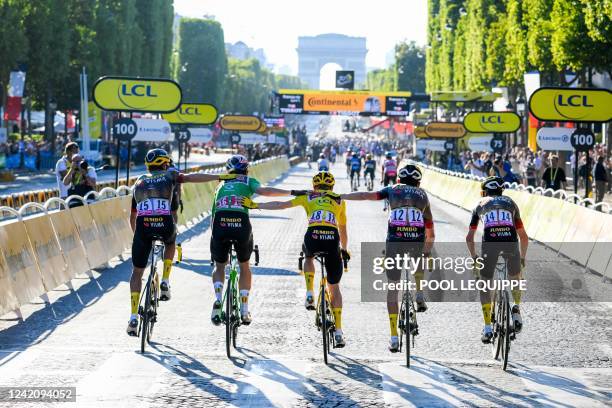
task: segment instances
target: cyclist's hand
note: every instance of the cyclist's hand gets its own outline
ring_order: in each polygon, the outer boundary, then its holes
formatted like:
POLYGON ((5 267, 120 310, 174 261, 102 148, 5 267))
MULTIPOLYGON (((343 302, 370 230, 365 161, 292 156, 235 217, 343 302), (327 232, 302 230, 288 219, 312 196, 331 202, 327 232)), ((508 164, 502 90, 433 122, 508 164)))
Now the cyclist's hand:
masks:
POLYGON ((348 262, 351 258, 350 252, 349 251, 345 249, 341 249, 341 255, 342 259, 348 262))
POLYGON ((246 197, 242 197, 242 201, 241 203, 243 207, 250 209, 257 209, 258 207, 258 203, 255 202, 250 199, 251 198, 246 197))
POLYGON ((472 258, 474 262, 474 267, 473 265, 472 273, 475 279, 480 279, 480 272, 479 261, 478 263, 479 256, 477 255, 472 258))
POLYGON ((235 174, 220 174, 219 176, 219 180, 231 180, 236 178, 238 176, 235 174))
POLYGON ((179 200, 179 205, 180 213, 183 213, 184 208, 183 201, 181 200, 179 200))
POLYGON ((310 191, 308 190, 291 190, 290 193, 293 196, 297 196, 306 195, 310 193, 310 191))

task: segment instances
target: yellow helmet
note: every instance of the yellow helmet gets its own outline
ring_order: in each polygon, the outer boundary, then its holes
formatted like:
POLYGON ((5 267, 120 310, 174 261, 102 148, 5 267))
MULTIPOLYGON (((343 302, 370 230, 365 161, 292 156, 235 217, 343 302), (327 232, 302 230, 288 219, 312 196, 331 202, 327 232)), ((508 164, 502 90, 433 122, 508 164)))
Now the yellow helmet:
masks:
POLYGON ((171 163, 171 159, 168 153, 163 149, 157 148, 148 151, 145 157, 145 164, 147 168, 152 167, 159 167, 171 163))
POLYGON ((318 186, 327 186, 331 188, 333 188, 335 184, 335 179, 332 173, 327 171, 321 171, 314 176, 312 180, 313 182, 313 186, 317 187, 318 186))

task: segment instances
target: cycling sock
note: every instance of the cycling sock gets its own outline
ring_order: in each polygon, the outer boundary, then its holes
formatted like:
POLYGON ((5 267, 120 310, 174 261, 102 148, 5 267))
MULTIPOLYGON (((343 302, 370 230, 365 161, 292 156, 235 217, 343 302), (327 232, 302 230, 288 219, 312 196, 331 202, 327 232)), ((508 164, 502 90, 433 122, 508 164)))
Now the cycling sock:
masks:
POLYGON ((342 315, 342 307, 338 308, 332 308, 332 310, 334 317, 335 321, 335 325, 336 329, 341 330, 342 326, 342 319, 341 321, 342 315))
POLYGON ((215 282, 213 283, 215 295, 217 301, 220 302, 222 301, 223 283, 224 282, 215 282))
POLYGON ((314 280, 315 272, 304 272, 304 274, 306 285, 306 290, 309 292, 313 293, 314 291, 314 280))
POLYGON ((163 264, 163 269, 162 280, 168 282, 172 266, 172 259, 164 259, 163 264))
POLYGON ((397 320, 398 322, 398 314, 396 313, 390 313, 389 316, 389 320, 391 335, 397 337, 398 335, 397 320))
POLYGON ((138 292, 131 292, 131 312, 132 316, 136 315, 138 313, 139 299, 140 293, 138 292))
POLYGON ((424 272, 422 271, 418 271, 414 273, 415 282, 416 284, 416 288, 417 292, 421 292, 421 281, 423 280, 424 276, 424 272))
POLYGON ((513 289, 512 291, 511 289, 513 299, 515 305, 519 305, 521 300, 522 291, 519 289, 513 289))
POLYGON ((241 314, 246 314, 248 311, 248 302, 249 290, 240 290, 241 308, 241 314))
POLYGON ((491 312, 492 306, 491 308, 491 303, 487 303, 482 305, 482 311, 485 325, 490 325, 491 323, 491 312))

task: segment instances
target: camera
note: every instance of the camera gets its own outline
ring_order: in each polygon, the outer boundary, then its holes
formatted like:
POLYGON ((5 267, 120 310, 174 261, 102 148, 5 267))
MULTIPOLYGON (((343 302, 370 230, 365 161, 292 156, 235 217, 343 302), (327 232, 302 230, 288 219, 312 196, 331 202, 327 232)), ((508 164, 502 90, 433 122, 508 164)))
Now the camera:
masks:
POLYGON ((84 170, 87 170, 89 166, 87 161, 83 160, 84 161, 80 162, 80 168, 84 170))

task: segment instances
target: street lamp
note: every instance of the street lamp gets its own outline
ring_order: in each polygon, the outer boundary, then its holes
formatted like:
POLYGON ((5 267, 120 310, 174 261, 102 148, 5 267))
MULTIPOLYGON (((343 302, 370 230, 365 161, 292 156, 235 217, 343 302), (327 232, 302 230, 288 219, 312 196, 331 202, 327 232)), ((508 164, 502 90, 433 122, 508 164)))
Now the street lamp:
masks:
POLYGON ((525 121, 524 116, 526 116, 526 108, 525 99, 521 96, 519 96, 516 101, 516 104, 517 112, 520 116, 521 125, 520 128, 520 144, 523 144, 523 139, 527 139, 525 137, 526 131, 525 133, 524 123, 525 121))

